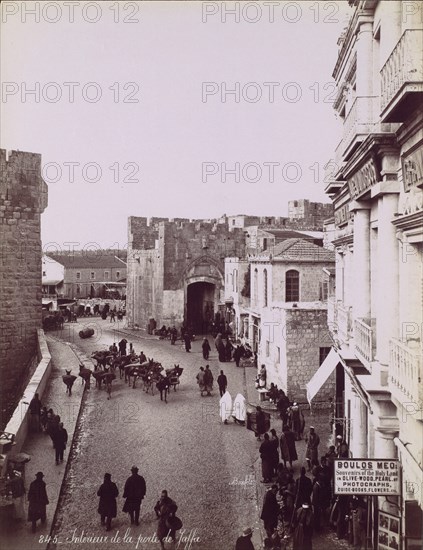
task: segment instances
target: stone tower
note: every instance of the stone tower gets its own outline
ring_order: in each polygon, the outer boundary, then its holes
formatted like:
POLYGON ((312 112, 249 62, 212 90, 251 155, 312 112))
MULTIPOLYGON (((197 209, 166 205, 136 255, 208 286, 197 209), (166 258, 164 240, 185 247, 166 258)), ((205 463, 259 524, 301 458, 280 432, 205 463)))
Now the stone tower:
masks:
POLYGON ((0 248, 1 252, 0 317, 0 375, 1 379, 0 404, 2 413, 1 424, 4 426, 17 391, 24 379, 29 361, 37 354, 37 329, 42 327, 41 284, 41 270, 42 248, 40 230, 40 217, 47 205, 47 186, 41 176, 41 155, 27 152, 13 151, 7 155, 5 150, 0 150, 0 217, 1 227, 0 248))

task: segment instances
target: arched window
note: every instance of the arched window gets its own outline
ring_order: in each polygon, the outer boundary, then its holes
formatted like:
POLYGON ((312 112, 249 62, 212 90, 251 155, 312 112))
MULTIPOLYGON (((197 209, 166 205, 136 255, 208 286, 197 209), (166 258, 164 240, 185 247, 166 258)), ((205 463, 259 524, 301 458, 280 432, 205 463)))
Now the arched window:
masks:
POLYGON ((285 285, 285 302, 292 302, 299 301, 299 272, 295 270, 290 270, 286 272, 285 285))
POLYGON ((268 276, 267 271, 268 270, 264 269, 263 274, 263 292, 264 296, 263 297, 263 306, 266 307, 268 306, 268 276))
POLYGON ((254 277, 253 281, 254 289, 253 287, 254 304, 257 305, 258 303, 258 272, 257 267, 254 271, 254 277))

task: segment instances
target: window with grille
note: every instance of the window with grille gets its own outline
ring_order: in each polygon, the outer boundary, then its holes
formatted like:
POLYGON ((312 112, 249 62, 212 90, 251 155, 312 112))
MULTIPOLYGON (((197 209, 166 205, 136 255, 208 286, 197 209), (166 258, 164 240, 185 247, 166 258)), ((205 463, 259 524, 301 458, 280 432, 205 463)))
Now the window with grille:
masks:
POLYGON ((292 302, 299 301, 299 272, 295 270, 290 270, 286 272, 285 291, 285 302, 292 302))
POLYGON ((81 272, 76 272, 76 279, 79 280, 81 279, 81 272))

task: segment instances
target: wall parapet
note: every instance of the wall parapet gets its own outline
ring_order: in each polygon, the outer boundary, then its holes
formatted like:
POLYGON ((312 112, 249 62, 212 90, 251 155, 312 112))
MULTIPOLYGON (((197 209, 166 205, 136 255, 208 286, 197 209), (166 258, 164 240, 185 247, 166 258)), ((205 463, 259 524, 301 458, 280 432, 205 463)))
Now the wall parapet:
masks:
POLYGON ((28 433, 28 412, 29 404, 37 392, 41 400, 51 373, 52 365, 51 355, 48 348, 44 332, 42 329, 37 329, 37 345, 38 365, 34 373, 24 391, 24 395, 17 406, 13 414, 4 431, 14 435, 14 445, 9 455, 20 453, 28 433))

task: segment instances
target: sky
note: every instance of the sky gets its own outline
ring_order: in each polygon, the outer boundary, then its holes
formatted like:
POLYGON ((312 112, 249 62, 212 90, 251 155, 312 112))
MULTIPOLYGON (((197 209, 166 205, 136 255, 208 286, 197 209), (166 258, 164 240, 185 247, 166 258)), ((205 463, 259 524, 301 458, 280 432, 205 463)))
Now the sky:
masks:
POLYGON ((340 124, 333 113, 334 85, 331 77, 337 56, 337 40, 349 13, 348 2, 155 2, 70 2, 68 7, 61 2, 2 2, 2 52, 1 149, 41 153, 44 177, 49 189, 48 207, 42 215, 42 236, 44 248, 66 248, 69 241, 78 249, 95 242, 101 247, 124 247, 127 242, 127 220, 129 216, 162 217, 215 218, 225 214, 287 215, 287 201, 302 198, 329 203, 324 191, 324 168, 340 139, 340 124))

